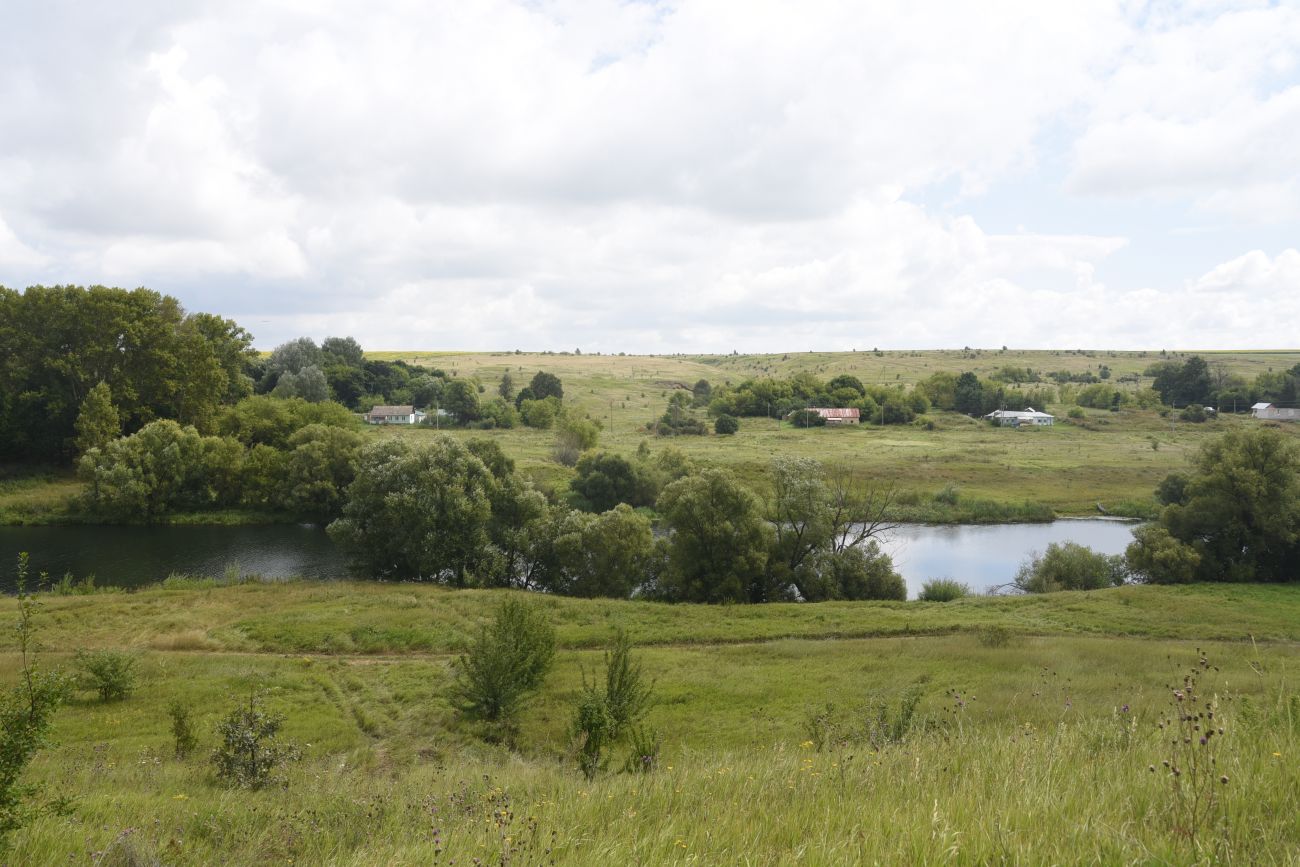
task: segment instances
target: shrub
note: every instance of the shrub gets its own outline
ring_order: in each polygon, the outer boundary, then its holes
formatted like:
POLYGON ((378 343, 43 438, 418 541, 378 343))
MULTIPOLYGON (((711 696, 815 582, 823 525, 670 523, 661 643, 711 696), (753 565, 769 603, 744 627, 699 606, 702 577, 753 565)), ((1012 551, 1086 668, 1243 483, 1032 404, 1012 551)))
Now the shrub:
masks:
POLYGON ((1034 553, 1019 569, 1014 579, 1015 586, 1023 592, 1031 593, 1050 592, 1061 590, 1090 590, 1123 584, 1129 572, 1123 556, 1108 556, 1072 542, 1050 543, 1043 554, 1034 553))
POLYGON ((658 767, 658 759, 662 744, 657 732, 643 727, 636 727, 631 732, 631 743, 628 756, 624 763, 623 772, 628 773, 650 773, 658 767))
POLYGON ((592 779, 605 765, 604 753, 607 743, 612 740, 613 722, 610 717, 605 701, 598 691, 584 688, 577 704, 571 730, 576 745, 579 768, 587 779, 592 779))
POLYGON ((826 425, 826 419, 818 413, 811 410, 798 410, 790 415, 789 419, 794 426, 806 428, 811 427, 820 427, 826 425))
POLYGON ((1204 423, 1207 419, 1207 414, 1204 407, 1198 404, 1190 404, 1180 412, 1179 417, 1181 420, 1194 423, 1204 423))
POLYGON ((498 607, 492 622, 483 625, 474 640, 456 662, 453 695, 463 710, 475 717, 499 725, 508 733, 528 696, 540 688, 552 664, 555 647, 554 630, 538 608, 515 598, 506 598, 498 607))
POLYGON ((999 648, 1010 646, 1013 642, 1015 635, 1009 628, 1000 624, 992 624, 981 627, 977 632, 978 640, 982 647, 999 648))
MULTIPOLYGON (((632 660, 630 643, 625 633, 619 629, 613 647, 605 656, 605 682, 603 692, 595 680, 588 682, 584 671, 582 693, 576 706, 571 730, 578 752, 578 763, 585 776, 590 779, 607 764, 604 755, 607 746, 619 740, 639 722, 648 706, 654 685, 645 682, 640 663, 632 660)), ((633 757, 646 745, 634 745, 633 757)), ((648 738, 643 731, 639 736, 643 742, 648 738)), ((657 738, 653 751, 658 752, 657 738)))
POLYGON ((28 557, 25 553, 19 555, 16 583, 18 620, 15 628, 19 662, 19 684, 0 696, 0 855, 4 850, 8 835, 43 810, 36 802, 37 791, 34 787, 21 785, 19 781, 27 765, 46 740, 53 716, 66 697, 68 683, 56 672, 39 671, 36 664, 33 621, 39 604, 26 589, 28 557))
POLYGON ((918 597, 919 601, 938 602, 948 602, 971 595, 971 588, 967 584, 946 578, 936 578, 925 582, 918 597))
POLYGON ((1083 419, 1086 414, 1081 407, 1076 406, 1070 408, 1067 413, 1068 417, 1072 419, 1083 419))
POLYGON ((96 692, 102 702, 120 701, 128 697, 135 689, 137 658, 131 654, 110 650, 90 651, 78 650, 75 655, 75 661, 81 672, 77 682, 81 688, 96 692))
POLYGON ((296 760, 300 754, 295 745, 280 742, 279 735, 285 717, 265 710, 262 692, 255 690, 249 694, 247 703, 238 705, 218 724, 217 731, 220 741, 212 756, 218 779, 228 785, 244 788, 258 789, 277 781, 276 772, 285 761, 296 760))
POLYGON ((169 703, 168 710, 174 742, 174 750, 176 758, 184 760, 192 753, 197 745, 197 738, 194 732, 189 707, 178 700, 173 700, 169 703))
POLYGON ((723 414, 716 419, 714 426, 716 435, 733 435, 739 430, 739 422, 734 416, 727 414, 723 414))

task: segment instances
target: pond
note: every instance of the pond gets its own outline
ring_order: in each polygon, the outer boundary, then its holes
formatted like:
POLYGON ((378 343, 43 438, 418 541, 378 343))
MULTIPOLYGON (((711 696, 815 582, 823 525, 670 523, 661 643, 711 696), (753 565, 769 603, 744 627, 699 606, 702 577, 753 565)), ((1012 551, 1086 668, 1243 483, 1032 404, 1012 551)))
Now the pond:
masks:
MULTIPOLYGON (((160 581, 174 572, 218 577, 230 570, 273 578, 300 576, 322 580, 346 576, 346 561, 321 529, 307 525, 269 525, 265 526, 137 527, 80 526, 46 527, 0 526, 0 588, 12 590, 13 564, 20 550, 31 554, 31 579, 44 570, 55 580, 70 572, 77 580, 93 574, 98 585, 136 587, 160 581)), ((1134 523, 1103 519, 1067 519, 1048 524, 963 525, 903 525, 884 546, 907 583, 912 599, 929 578, 950 577, 968 584, 977 592, 1009 582, 1024 559, 1052 542, 1073 541, 1107 554, 1121 553, 1130 541, 1134 523)))
POLYGON ((896 530, 882 548, 893 557, 896 570, 906 579, 910 598, 915 598, 926 581, 933 578, 950 578, 968 584, 974 592, 981 593, 1011 581, 1020 565, 1035 551, 1042 552, 1049 543, 1075 542, 1107 555, 1122 553, 1131 541, 1136 522, 1097 518, 1063 519, 1043 524, 949 525, 905 525, 896 530))

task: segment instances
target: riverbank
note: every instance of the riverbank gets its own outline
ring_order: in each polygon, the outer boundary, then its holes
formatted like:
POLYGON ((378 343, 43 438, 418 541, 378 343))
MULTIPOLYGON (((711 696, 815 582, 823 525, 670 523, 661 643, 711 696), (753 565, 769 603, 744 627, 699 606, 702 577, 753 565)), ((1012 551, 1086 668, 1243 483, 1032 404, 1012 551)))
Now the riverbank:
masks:
MULTIPOLYGON (((176 581, 139 592, 43 597, 36 628, 46 648, 118 648, 136 655, 142 679, 134 697, 104 705, 85 692, 58 714, 51 744, 38 754, 27 779, 71 800, 66 815, 43 815, 12 837, 14 863, 131 863, 464 864, 755 863, 1171 863, 1283 863, 1300 847, 1299 722, 1290 674, 1300 660, 1300 586, 1145 587, 942 603, 848 603, 720 607, 524 597, 541 608, 558 633, 557 667, 523 715, 512 747, 487 742, 450 702, 451 660, 505 591, 456 591, 428 586, 297 582, 274 585, 176 581), (569 729, 572 706, 619 626, 630 634, 655 697, 646 721, 660 737, 660 754, 647 773, 621 773, 625 746, 590 780, 577 771, 569 729), (1214 740, 1213 820, 1189 838, 1166 761, 1172 756, 1159 720, 1178 706, 1168 688, 1190 668, 1200 672, 1226 734, 1214 740), (303 753, 286 771, 285 784, 250 793, 219 786, 205 758, 224 712, 256 686, 303 753), (854 733, 884 706, 892 719, 907 689, 919 690, 920 701, 893 741, 873 745, 854 733), (173 700, 191 708, 200 746, 192 759, 174 758, 166 706, 173 700)), ((12 683, 16 660, 5 632, 0 679, 12 683)), ((66 666, 70 655, 47 652, 43 665, 66 666)), ((13 620, 14 600, 2 600, 0 620, 13 620)))

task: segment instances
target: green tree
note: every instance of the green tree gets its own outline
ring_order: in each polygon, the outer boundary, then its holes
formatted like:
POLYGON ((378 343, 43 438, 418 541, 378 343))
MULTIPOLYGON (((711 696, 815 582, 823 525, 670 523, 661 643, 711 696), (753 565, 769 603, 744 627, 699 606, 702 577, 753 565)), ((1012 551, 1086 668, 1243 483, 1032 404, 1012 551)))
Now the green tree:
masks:
MULTIPOLYGON (((1183 492, 1185 502, 1165 505, 1156 523, 1174 540, 1191 548, 1198 557, 1196 581, 1288 581, 1300 578, 1300 447, 1277 431, 1265 428, 1230 432, 1205 444, 1193 460, 1193 470, 1183 492)), ((1168 553, 1169 544, 1160 536, 1147 540, 1168 557, 1188 562, 1191 558, 1183 553, 1168 553)), ((1149 565, 1139 555, 1134 568, 1149 565)), ((1156 573, 1147 572, 1146 578, 1156 581, 1156 573)))
POLYGON ((724 413, 720 415, 716 418, 714 426, 716 435, 733 435, 739 431, 739 422, 735 417, 724 413))
POLYGON ((478 583, 492 576, 494 563, 490 530, 493 517, 493 500, 501 483, 475 454, 454 437, 443 433, 426 444, 413 444, 406 440, 386 439, 364 446, 359 453, 354 481, 349 486, 341 517, 329 525, 329 533, 361 572, 378 577, 431 580, 463 587, 478 583))
POLYGON ((556 375, 540 371, 531 379, 528 389, 531 393, 531 399, 542 400, 548 397, 554 397, 558 400, 562 400, 564 395, 561 381, 556 375))
POLYGON ((766 566, 770 529, 763 520, 757 499, 727 472, 720 469, 706 469, 695 475, 680 479, 667 486, 660 495, 657 506, 665 527, 670 531, 669 559, 661 590, 672 601, 715 602, 767 602, 773 595, 766 577, 766 566))
POLYGON ((472 383, 464 379, 454 379, 444 385, 442 399, 442 408, 451 414, 461 425, 477 420, 480 416, 479 400, 477 390, 472 383))
POLYGON ((1190 583, 1196 579, 1202 557, 1193 546, 1175 539, 1166 528, 1151 523, 1133 530, 1134 540, 1127 548, 1125 554, 1127 567, 1138 581, 1160 584, 1190 583))
POLYGON ((261 444, 284 450, 293 434, 305 426, 315 424, 351 429, 358 428, 358 419, 345 407, 332 401, 311 403, 300 398, 281 399, 265 395, 247 397, 223 412, 217 423, 218 433, 232 437, 249 447, 261 444))
POLYGON ((317 365, 309 365, 296 372, 287 370, 280 374, 270 394, 274 397, 283 399, 292 398, 300 398, 311 403, 320 403, 330 399, 331 391, 324 372, 317 365))
POLYGON ((99 382, 88 394, 81 407, 76 423, 76 444, 79 451, 83 454, 93 448, 102 448, 121 434, 120 418, 112 403, 111 390, 107 382, 99 382))
POLYGON ((1014 579, 1015 586, 1023 592, 1033 593, 1052 592, 1063 590, 1092 590, 1123 584, 1127 575, 1123 557, 1105 555, 1073 542, 1049 543, 1042 555, 1036 552, 1021 566, 1014 579))
POLYGON ((649 518, 639 514, 626 504, 620 504, 598 516, 574 511, 566 513, 550 527, 552 554, 549 566, 540 576, 539 587, 548 591, 568 596, 627 598, 651 576, 656 552, 649 518))
POLYGON ((325 355, 310 337, 300 337, 277 346, 266 361, 263 378, 259 384, 259 391, 270 392, 277 384, 281 376, 287 373, 297 374, 308 367, 314 367, 320 370, 327 366, 328 361, 325 355))
POLYGON ((653 505, 658 492, 652 472, 642 464, 632 462, 621 456, 606 452, 587 452, 577 461, 575 477, 570 481, 570 488, 581 500, 582 507, 589 511, 604 512, 623 502, 635 507, 653 505))
POLYGON ((357 432, 349 429, 312 423, 299 429, 288 440, 288 449, 280 469, 282 484, 279 488, 278 502, 281 507, 298 515, 323 523, 340 514, 344 500, 344 491, 354 477, 357 454, 365 439, 357 432))
POLYGON ((553 662, 555 643, 554 631, 540 608, 515 597, 508 597, 499 604, 491 621, 482 625, 454 666, 453 698, 462 710, 475 717, 497 725, 508 732, 513 726, 520 710, 529 697, 541 688, 553 662))
POLYGON ((969 415, 981 415, 984 411, 984 400, 983 387, 975 374, 969 371, 961 374, 957 379, 954 386, 953 408, 957 411, 969 415))
POLYGON ((497 391, 501 399, 508 402, 512 401, 515 395, 515 388, 513 378, 508 370, 502 376, 497 391))

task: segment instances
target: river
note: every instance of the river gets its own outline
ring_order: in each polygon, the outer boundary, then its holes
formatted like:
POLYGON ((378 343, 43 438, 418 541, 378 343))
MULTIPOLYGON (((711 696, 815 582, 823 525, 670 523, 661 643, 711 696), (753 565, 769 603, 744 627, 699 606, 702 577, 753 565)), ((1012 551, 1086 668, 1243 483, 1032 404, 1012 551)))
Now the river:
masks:
MULTIPOLYGON (((137 587, 159 581, 174 573, 220 577, 230 572, 275 578, 298 577, 330 579, 347 576, 346 561, 321 529, 306 525, 271 525, 263 526, 179 526, 133 527, 85 526, 32 527, 0 526, 0 588, 12 591, 13 565, 19 552, 28 551, 31 557, 31 581, 43 570, 55 581, 70 572, 77 580, 93 575, 98 585, 137 587)), ((1107 554, 1121 553, 1130 540, 1133 523, 1101 519, 1067 519, 1045 524, 961 525, 903 525, 883 545, 908 583, 909 596, 915 598, 925 580, 946 576, 968 584, 977 592, 1010 582, 1020 564, 1034 551, 1041 551, 1051 542, 1073 541, 1107 554)))

